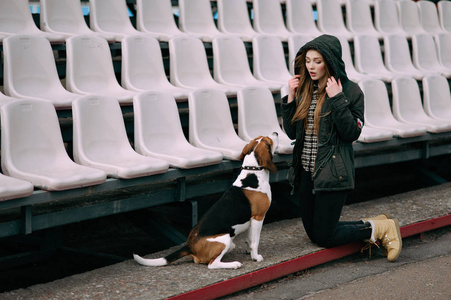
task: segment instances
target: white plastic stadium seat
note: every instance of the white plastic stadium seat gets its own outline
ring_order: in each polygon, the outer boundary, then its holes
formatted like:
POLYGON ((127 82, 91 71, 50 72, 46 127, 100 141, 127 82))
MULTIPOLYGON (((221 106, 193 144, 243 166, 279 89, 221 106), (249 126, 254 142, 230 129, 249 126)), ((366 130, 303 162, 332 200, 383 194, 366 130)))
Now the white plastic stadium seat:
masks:
POLYGON ((36 99, 43 99, 49 101, 57 108, 70 108, 72 101, 81 97, 66 90, 59 79, 52 48, 49 41, 43 37, 31 36, 15 35, 7 38, 3 41, 4 59, 4 85, 5 93, 12 97, 31 100, 36 99))
POLYGON ((30 182, 36 187, 48 190, 64 190, 103 183, 107 175, 102 171, 78 165, 70 159, 65 149, 58 119, 55 109, 51 103, 41 100, 16 100, 1 107, 1 124, 2 132, 1 136, 2 152, 1 161, 3 174, 30 182))
POLYGON ((94 94, 108 96, 116 99, 121 103, 132 103, 133 99, 137 92, 127 90, 121 87, 116 78, 109 46, 106 40, 98 37, 90 36, 75 36, 68 39, 66 43, 67 60, 66 65, 66 87, 68 90, 81 95, 89 95, 94 94))
POLYGON ((0 92, 0 108, 3 105, 10 103, 12 101, 17 100, 17 98, 7 96, 0 92))
POLYGON ((418 1, 417 4, 419 9, 421 25, 426 32, 430 34, 435 34, 444 33, 445 31, 441 28, 438 16, 437 5, 430 1, 418 1))
POLYGON ((401 27, 408 36, 411 37, 414 35, 422 34, 426 33, 426 32, 421 25, 419 9, 414 1, 399 1, 397 3, 398 7, 398 11, 400 22, 401 27))
POLYGON ((160 45, 158 41, 154 38, 146 36, 131 36, 123 39, 121 43, 122 53, 121 83, 123 87, 129 90, 139 92, 150 91, 159 91, 170 94, 178 100, 187 100, 190 90, 174 86, 169 81, 165 73, 160 45))
POLYGON ((294 67, 296 55, 300 48, 306 44, 308 42, 314 39, 314 36, 296 34, 291 36, 288 39, 288 57, 289 69, 290 73, 294 75, 294 67))
POLYGON ((289 36, 294 33, 289 32, 285 25, 283 16, 282 12, 282 8, 279 0, 260 0, 258 1, 253 1, 253 9, 254 15, 253 22, 253 26, 256 31, 261 34, 278 36, 281 41, 286 41, 289 36))
POLYGON ((134 28, 129 17, 127 5, 125 0, 89 0, 90 10, 90 26, 94 31, 106 34, 111 34, 115 36, 117 42, 119 42, 127 36, 142 35, 149 35, 158 38, 158 36, 154 34, 141 32, 134 28))
POLYGON ((317 3, 318 19, 317 24, 319 29, 324 33, 336 36, 342 36, 346 38, 351 41, 354 36, 345 26, 344 21, 342 10, 340 4, 335 0, 318 0, 317 3))
POLYGON ((46 38, 53 43, 63 43, 65 39, 63 35, 45 32, 40 30, 35 24, 30 10, 29 1, 27 0, 0 0, 0 33, 3 37, 16 34, 37 36, 46 38))
POLYGON ((205 47, 201 40, 189 36, 183 37, 174 37, 169 42, 170 64, 170 79, 171 83, 179 87, 190 89, 205 88, 210 88, 217 89, 226 93, 227 96, 235 96, 239 88, 240 87, 221 84, 214 80, 209 69, 205 47))
POLYGON ((260 86, 269 88, 271 91, 276 92, 280 91, 281 84, 267 82, 255 79, 250 69, 247 52, 244 43, 240 38, 233 36, 227 36, 225 37, 218 37, 214 39, 212 44, 213 48, 213 67, 215 80, 221 83, 243 87, 248 86, 260 86))
POLYGON ((176 25, 172 8, 172 0, 136 0, 136 19, 137 29, 142 32, 158 35, 160 41, 166 41, 175 36, 185 34, 176 25))
POLYGON ((134 97, 134 142, 136 151, 140 154, 168 161, 171 166, 185 169, 205 166, 220 163, 224 156, 219 152, 198 148, 190 144, 185 138, 180 121, 179 112, 175 101, 173 97, 167 94, 159 92, 147 92, 134 97))
POLYGON ((115 36, 111 34, 100 33, 92 31, 86 24, 83 14, 80 0, 40 0, 40 28, 45 31, 56 34, 63 35, 66 39, 72 36, 79 35, 96 35, 106 39, 110 42, 115 42, 115 36))
POLYGON ((348 78, 354 82, 358 82, 365 79, 369 79, 373 78, 370 75, 361 73, 359 72, 355 69, 352 57, 349 43, 347 39, 343 37, 337 37, 340 41, 342 48, 342 58, 345 64, 345 70, 348 78))
POLYGON ((434 38, 438 53, 438 57, 441 64, 448 69, 451 69, 451 33, 440 33, 434 36, 434 38))
POLYGON ((442 0, 437 3, 437 6, 441 28, 445 31, 449 33, 451 33, 451 2, 446 0, 442 0))
POLYGON ((374 23, 376 30, 382 34, 383 36, 388 35, 402 35, 407 36, 406 32, 402 29, 399 18, 398 12, 398 8, 396 2, 392 0, 376 0, 374 3, 374 23))
POLYGON ((374 128, 392 131, 394 136, 405 138, 410 137, 424 135, 427 131, 426 127, 418 125, 414 125, 403 123, 395 119, 391 110, 387 89, 383 81, 375 79, 371 79, 369 80, 363 80, 358 83, 365 95, 364 102, 365 100, 365 122, 364 126, 368 126, 374 128))
POLYGON ((220 31, 224 33, 229 34, 239 35, 242 40, 247 42, 252 41, 252 38, 259 35, 252 27, 247 6, 246 0, 217 0, 218 14, 218 27, 220 31))
POLYGON ((451 101, 450 86, 446 78, 442 76, 438 75, 427 75, 423 80, 423 107, 426 113, 431 117, 438 119, 444 119, 451 120, 451 101))
POLYGON ((439 73, 448 78, 451 78, 451 68, 447 68, 440 63, 438 56, 436 45, 434 41, 433 36, 428 34, 420 34, 412 37, 412 47, 413 63, 415 67, 423 71, 439 73))
POLYGON ((0 174, 0 201, 3 201, 12 199, 25 197, 31 195, 33 192, 33 184, 27 181, 22 180, 0 174))
POLYGON ((180 13, 179 18, 179 26, 182 31, 187 33, 196 35, 206 42, 211 42, 213 38, 220 36, 224 34, 218 30, 214 22, 213 18, 213 14, 211 6, 210 0, 180 0, 178 1, 180 13))
POLYGON ((451 120, 438 120, 428 116, 423 109, 419 87, 415 79, 408 77, 399 77, 392 81, 393 105, 393 113, 396 119, 408 124, 418 124, 426 127, 428 131, 433 133, 446 132, 451 130, 451 120))
POLYGON ((147 176, 166 172, 169 167, 168 162, 159 159, 147 157, 139 154, 134 151, 129 142, 125 128, 122 112, 118 102, 114 99, 101 96, 86 96, 74 101, 72 109, 73 119, 73 151, 74 159, 77 163, 102 170, 109 176, 116 178, 122 178, 126 179, 147 176))
POLYGON ((210 150, 221 152, 226 159, 234 160, 238 160, 244 147, 247 143, 239 137, 235 131, 231 115, 229 103, 224 92, 214 89, 198 89, 191 93, 189 99, 189 139, 190 143, 197 147, 210 150))
POLYGON ((309 1, 289 0, 285 0, 286 10, 286 25, 288 30, 293 33, 317 37, 322 34, 317 27, 313 17, 313 10, 312 5, 309 1))
POLYGON ((273 132, 277 132, 279 139, 279 145, 276 153, 287 154, 292 153, 293 148, 292 141, 280 127, 275 106, 274 99, 269 89, 262 87, 247 87, 240 90, 237 95, 238 111, 238 134, 244 141, 249 141, 259 136, 265 136, 269 135, 273 132))
POLYGON ((381 49, 379 42, 377 38, 372 36, 365 36, 361 35, 354 38, 354 49, 355 67, 359 72, 370 75, 371 77, 389 82, 399 75, 389 71, 385 66, 382 58, 381 49))
POLYGON ((253 38, 253 74, 258 79, 269 82, 276 82, 285 85, 292 76, 288 70, 282 43, 276 36, 269 36, 264 35, 253 38))
POLYGON ((360 0, 346 0, 346 24, 349 31, 356 35, 369 35, 374 36, 380 39, 383 37, 374 27, 372 19, 370 6, 368 2, 360 0))
POLYGON ((280 92, 281 96, 281 98, 282 98, 288 95, 289 93, 289 88, 288 84, 284 84, 286 85, 283 85, 280 92))
POLYGON ((413 66, 411 55, 408 42, 405 36, 399 35, 389 35, 384 37, 384 46, 385 54, 384 58, 387 69, 397 74, 406 76, 410 76, 418 80, 420 80, 428 74, 431 74, 431 72, 421 71, 413 66))
POLYGON ((371 143, 384 141, 389 140, 393 138, 393 132, 388 130, 380 129, 375 128, 367 126, 363 126, 361 133, 358 139, 359 142, 366 143, 371 143))

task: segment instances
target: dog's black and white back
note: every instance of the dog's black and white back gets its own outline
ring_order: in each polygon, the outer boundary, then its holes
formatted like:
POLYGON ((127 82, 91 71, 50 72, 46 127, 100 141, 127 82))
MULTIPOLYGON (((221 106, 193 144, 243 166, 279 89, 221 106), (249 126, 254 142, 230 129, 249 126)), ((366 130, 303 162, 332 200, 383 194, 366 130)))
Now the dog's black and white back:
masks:
POLYGON ((196 263, 206 263, 210 269, 225 268, 238 268, 243 265, 239 262, 222 262, 222 257, 228 252, 235 248, 233 241, 235 236, 247 230, 251 257, 254 261, 262 261, 263 257, 258 252, 259 240, 264 218, 272 200, 269 178, 270 172, 278 172, 272 160, 273 155, 278 145, 278 136, 276 132, 270 136, 257 138, 248 143, 244 148, 241 155, 243 161, 242 170, 233 184, 222 196, 204 215, 199 222, 191 231, 185 246, 163 258, 153 259, 146 259, 134 254, 134 259, 140 264, 148 266, 161 266, 169 264, 182 257, 190 255, 196 263))

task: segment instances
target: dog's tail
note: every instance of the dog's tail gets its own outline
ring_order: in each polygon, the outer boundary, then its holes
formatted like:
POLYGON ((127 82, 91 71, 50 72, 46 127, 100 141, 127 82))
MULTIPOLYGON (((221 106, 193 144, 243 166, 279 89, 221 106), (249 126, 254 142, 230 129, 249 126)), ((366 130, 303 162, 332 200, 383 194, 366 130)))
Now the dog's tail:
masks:
POLYGON ((186 246, 184 246, 178 250, 166 256, 166 257, 154 259, 146 259, 139 256, 140 255, 133 254, 134 258, 135 261, 142 265, 147 266, 164 266, 170 264, 179 259, 185 256, 192 254, 192 253, 188 246, 184 245, 186 246))

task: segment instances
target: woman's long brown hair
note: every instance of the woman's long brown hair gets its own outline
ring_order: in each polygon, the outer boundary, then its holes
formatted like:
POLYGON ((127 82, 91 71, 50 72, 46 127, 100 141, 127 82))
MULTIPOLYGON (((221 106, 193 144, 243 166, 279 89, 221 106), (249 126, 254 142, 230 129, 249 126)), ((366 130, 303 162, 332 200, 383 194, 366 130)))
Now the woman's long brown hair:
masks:
MULTIPOLYGON (((313 94, 313 81, 307 70, 305 59, 307 51, 305 51, 295 59, 295 69, 300 69, 300 83, 296 91, 295 97, 297 108, 291 122, 293 123, 300 120, 306 121, 313 94)), ((323 77, 318 80, 317 102, 314 117, 314 129, 317 134, 318 132, 322 107, 326 97, 326 91, 327 79, 331 76, 328 65, 323 57, 323 59, 326 66, 326 71, 323 77)))

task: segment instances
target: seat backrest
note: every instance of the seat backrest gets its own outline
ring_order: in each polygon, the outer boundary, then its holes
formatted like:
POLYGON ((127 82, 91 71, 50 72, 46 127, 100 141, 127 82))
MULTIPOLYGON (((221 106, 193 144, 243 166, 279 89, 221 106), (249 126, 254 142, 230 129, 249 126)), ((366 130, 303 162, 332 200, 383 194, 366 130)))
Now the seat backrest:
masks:
POLYGON ((414 1, 399 1, 397 2, 401 28, 409 34, 414 34, 425 33, 421 25, 419 9, 414 1))
POLYGON ((66 70, 66 88, 70 91, 82 94, 95 92, 102 88, 106 89, 111 86, 115 85, 119 85, 115 76, 110 49, 106 40, 100 37, 86 36, 76 36, 69 38, 66 42, 67 59, 66 70))
POLYGON ((384 45, 385 53, 384 57, 387 68, 395 71, 402 71, 407 69, 405 68, 413 68, 413 65, 409 47, 408 42, 405 36, 397 35, 389 35, 384 37, 384 45))
POLYGON ((446 0, 442 0, 437 3, 440 24, 442 28, 443 29, 448 32, 451 32, 451 2, 446 0))
POLYGON ((426 34, 420 34, 412 36, 412 57, 414 65, 418 68, 428 70, 439 70, 441 67, 438 58, 437 50, 432 35, 426 34))
POLYGON ((366 123, 370 125, 373 124, 383 124, 389 121, 394 120, 390 106, 390 103, 386 86, 384 82, 380 80, 376 79, 365 79, 358 83, 362 90, 365 95, 364 102, 365 100, 364 114, 366 123))
POLYGON ((197 141, 210 145, 221 145, 221 143, 231 137, 238 137, 234 129, 229 103, 224 92, 213 89, 198 89, 191 93, 188 101, 190 113, 189 116, 189 136, 190 142, 197 146, 194 142, 197 141))
POLYGON ((32 168, 36 170, 43 169, 47 169, 62 162, 70 161, 64 146, 58 119, 54 106, 49 102, 42 100, 16 100, 1 107, 1 124, 2 132, 1 137, 2 153, 1 157, 2 165, 2 169, 5 174, 9 174, 15 170, 26 170, 32 168))
POLYGON ((450 86, 447 79, 445 77, 438 75, 428 75, 423 78, 423 105, 424 109, 428 115, 433 116, 437 116, 439 117, 444 114, 451 111, 451 97, 450 86))
POLYGON ((218 26, 219 30, 223 32, 238 33, 255 33, 254 29, 253 29, 251 24, 246 0, 217 0, 218 10, 218 26))
POLYGON ((90 8, 90 26, 93 30, 101 32, 116 32, 120 33, 133 32, 136 30, 133 26, 129 17, 126 1, 122 0, 89 0, 90 8))
POLYGON ((258 1, 254 1, 253 4, 254 14, 253 25, 256 31, 267 34, 277 34, 282 31, 282 32, 287 31, 284 21, 282 12, 282 8, 279 0, 260 0, 258 1))
POLYGON ((317 3, 318 19, 317 24, 319 29, 323 32, 327 33, 331 33, 338 32, 342 30, 347 31, 344 22, 341 6, 339 2, 335 0, 318 0, 317 3))
POLYGON ((313 11, 312 4, 308 1, 286 0, 286 25, 289 31, 296 33, 311 35, 315 35, 316 36, 321 34, 316 25, 313 16, 313 11))
POLYGON ((130 36, 123 39, 121 43, 122 47, 122 66, 121 70, 122 86, 126 88, 133 87, 144 90, 150 90, 154 86, 159 86, 159 83, 168 81, 165 74, 162 56, 159 42, 155 38, 148 36, 130 36))
POLYGON ((0 32, 11 33, 25 33, 23 32, 31 33, 31 31, 39 31, 32 18, 28 0, 0 0, 0 32))
POLYGON ((74 134, 73 138, 74 158, 77 162, 77 155, 81 154, 86 155, 89 159, 96 160, 106 155, 118 155, 129 152, 131 148, 126 132, 122 113, 119 103, 116 99, 103 96, 92 95, 88 95, 73 101, 72 108, 74 134))
POLYGON ((40 26, 43 31, 54 31, 72 33, 89 32, 89 29, 84 19, 81 6, 81 2, 78 0, 41 0, 40 3, 41 7, 40 18, 40 26))
POLYGON ((398 12, 398 8, 395 1, 391 0, 378 0, 374 2, 374 24, 376 29, 381 33, 404 33, 401 27, 398 12))
POLYGON ((253 41, 253 70, 254 76, 260 79, 279 81, 282 78, 292 77, 288 70, 282 43, 278 37, 274 36, 261 35, 254 38, 253 41))
POLYGON ((178 37, 180 36, 172 38, 169 42, 170 58, 170 79, 173 84, 178 85, 184 85, 179 83, 185 83, 191 87, 191 83, 211 79, 211 76, 208 64, 205 47, 200 39, 188 36, 178 37))
POLYGON ((360 35, 362 36, 355 36, 354 41, 354 47, 355 51, 354 56, 356 69, 361 72, 372 73, 385 68, 383 61, 381 52, 381 48, 377 38, 373 36, 360 35))
POLYGON ((420 17, 421 24, 423 29, 427 32, 432 34, 437 33, 442 31, 439 20, 436 6, 433 2, 429 1, 418 1, 417 4, 419 9, 420 17))
POLYGON ((214 23, 212 10, 210 0, 179 0, 179 8, 180 12, 179 21, 179 27, 184 31, 190 32, 201 33, 207 31, 218 31, 214 23))
POLYGON ((174 97, 166 93, 156 92, 152 91, 143 93, 135 97, 133 102, 134 110, 134 124, 135 148, 140 153, 144 152, 140 149, 144 147, 156 152, 160 152, 166 149, 170 149, 177 146, 178 141, 186 142, 180 121, 179 112, 174 97))
POLYGON ((356 33, 360 34, 375 33, 376 31, 374 27, 371 14, 371 10, 368 2, 360 0, 346 0, 346 24, 349 30, 356 33))
POLYGON ((253 77, 249 65, 247 52, 244 43, 240 38, 233 36, 221 36, 223 37, 218 37, 213 40, 213 54, 214 64, 213 66, 215 79, 224 79, 217 81, 224 82, 235 82, 241 78, 246 77, 253 77))
POLYGON ((278 121, 274 99, 270 90, 264 87, 245 87, 239 91, 237 95, 238 111, 238 130, 239 136, 246 140, 250 140, 258 136, 263 136, 270 135, 273 131, 280 132, 281 130, 278 121))
POLYGON ((172 4, 171 0, 137 0, 136 3, 137 7, 136 12, 136 22, 138 30, 148 30, 152 32, 170 32, 170 33, 179 31, 174 18, 172 10, 172 4))
POLYGON ((441 64, 447 68, 451 69, 451 34, 449 33, 439 33, 434 37, 436 45, 438 52, 439 62, 440 60, 441 64))
POLYGON ((39 98, 41 96, 47 94, 49 90, 64 90, 64 89, 59 79, 52 48, 49 41, 46 38, 27 35, 13 35, 3 40, 4 60, 4 87, 5 91, 8 95, 20 98, 20 95, 26 95, 39 98))
POLYGON ((337 37, 340 41, 342 49, 342 58, 345 64, 345 66, 346 72, 350 71, 353 72, 357 72, 355 69, 354 65, 350 48, 349 41, 345 38, 340 36, 338 37, 337 37))
POLYGON ((420 116, 424 116, 425 114, 422 105, 420 92, 419 87, 416 80, 410 77, 403 77, 405 76, 396 78, 392 82, 393 104, 393 112, 395 116, 399 116, 406 120, 416 120, 420 116))
POLYGON ((293 35, 288 38, 288 56, 289 70, 293 75, 294 73, 294 66, 296 55, 300 48, 308 42, 315 38, 313 37, 315 36, 307 35, 293 35))

